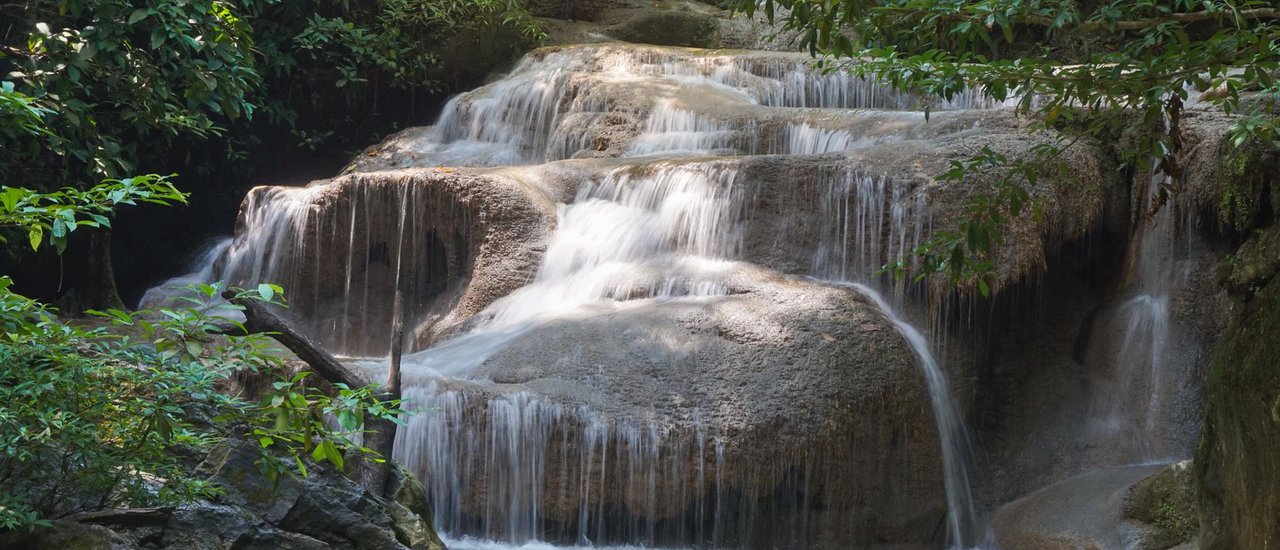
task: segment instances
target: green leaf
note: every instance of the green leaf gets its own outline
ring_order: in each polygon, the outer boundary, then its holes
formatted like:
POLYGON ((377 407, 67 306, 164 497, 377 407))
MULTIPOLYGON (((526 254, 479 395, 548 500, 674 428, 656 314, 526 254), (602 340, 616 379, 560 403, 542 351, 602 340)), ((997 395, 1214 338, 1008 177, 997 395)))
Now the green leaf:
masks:
POLYGON ((0 203, 8 213, 15 211, 18 203, 23 197, 31 192, 21 188, 5 187, 0 194, 0 203))
POLYGON ((273 286, 269 284, 263 283, 264 284, 259 284, 257 288, 259 293, 264 300, 270 301, 274 297, 275 293, 273 286))
POLYGON ((43 229, 37 225, 29 227, 28 237, 32 250, 38 250, 43 238, 43 229))

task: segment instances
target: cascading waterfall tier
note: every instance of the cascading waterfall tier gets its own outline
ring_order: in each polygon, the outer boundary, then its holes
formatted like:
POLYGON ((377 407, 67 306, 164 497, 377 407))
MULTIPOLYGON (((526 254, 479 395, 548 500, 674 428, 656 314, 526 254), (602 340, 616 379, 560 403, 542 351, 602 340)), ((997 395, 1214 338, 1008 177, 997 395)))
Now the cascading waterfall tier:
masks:
POLYGON ((884 111, 888 108, 983 109, 1001 106, 970 90, 949 100, 897 93, 883 85, 844 73, 823 73, 805 54, 763 53, 718 54, 696 50, 630 45, 595 45, 543 49, 528 55, 506 78, 452 99, 435 126, 399 136, 393 150, 383 150, 383 159, 356 161, 391 167, 420 166, 491 166, 538 163, 569 158, 687 154, 816 154, 905 137, 923 131, 925 118, 920 111, 884 111))
MULTIPOLYGON (((544 245, 532 277, 475 312, 453 338, 404 358, 406 397, 425 412, 410 419, 397 443, 397 455, 428 481, 437 520, 445 532, 521 543, 529 540, 754 547, 795 539, 827 544, 920 529, 948 507, 923 495, 940 454, 932 418, 917 416, 919 400, 929 393, 914 375, 904 375, 894 390, 860 381, 831 396, 833 409, 798 424, 818 426, 842 417, 843 429, 807 429, 770 445, 754 419, 714 410, 751 396, 709 398, 704 392, 667 398, 701 406, 651 410, 642 402, 611 411, 613 405, 559 392, 568 375, 548 389, 521 378, 531 342, 541 344, 557 324, 602 323, 600 317, 646 320, 666 308, 741 307, 728 320, 753 324, 768 318, 727 300, 777 292, 742 258, 771 263, 757 233, 783 231, 788 219, 765 211, 780 186, 752 183, 776 173, 785 159, 722 159, 571 166, 565 171, 584 175, 573 201, 559 206, 544 245), (868 499, 896 503, 875 511, 860 504, 868 499), (864 391, 870 401, 841 399, 864 391), (911 445, 892 442, 910 432, 911 445)), ((288 280, 318 296, 355 287, 394 264, 406 279, 414 258, 393 247, 369 271, 343 255, 311 257, 305 251, 403 241, 405 234, 446 232, 407 213, 425 209, 406 200, 470 208, 457 199, 440 200, 438 179, 472 178, 471 186, 518 187, 518 181, 538 174, 525 171, 443 175, 433 170, 387 182, 372 173, 302 190, 283 190, 274 200, 298 201, 279 228, 240 242, 243 257, 224 261, 229 270, 259 265, 262 280, 288 280), (405 212, 381 226, 346 213, 369 208, 405 212)), ((833 279, 883 261, 918 239, 925 226, 926 200, 907 183, 863 174, 836 157, 788 167, 789 176, 806 183, 807 206, 795 205, 791 217, 827 207, 838 222, 796 234, 788 248, 808 249, 807 270, 833 279)), ((891 353, 894 322, 870 310, 847 310, 830 326, 815 331, 822 343, 866 340, 865 332, 837 338, 836 326, 850 323, 884 341, 856 353, 816 349, 775 361, 796 366, 818 360, 861 377, 853 362, 876 360, 873 371, 886 371, 885 353, 891 353)), ((721 328, 710 343, 696 345, 716 368, 733 370, 742 344, 721 328)), ((585 361, 597 378, 636 360, 624 355, 608 361, 585 361)), ((469 273, 441 283, 445 287, 490 279, 473 258, 469 273)), ((414 318, 441 316, 439 305, 420 302, 414 318)), ((842 296, 854 308, 859 298, 839 288, 802 290, 842 296)), ((892 361, 911 373, 912 353, 901 349, 892 361)), ((656 341, 685 342, 702 336, 669 333, 656 341)), ((465 285, 435 296, 436 301, 471 292, 465 285)), ((684 354, 666 357, 667 368, 690 361, 684 354)), ((380 360, 354 360, 355 364, 377 371, 380 360)), ((697 334, 715 324, 685 321, 697 334)), ((323 307, 300 296, 294 308, 323 307)), ((405 285, 386 273, 382 288, 405 285)), ((248 201, 246 223, 260 210, 248 201)), ((365 309, 340 309, 347 320, 365 309)), ((618 388, 588 389, 606 396, 618 388)), ((618 321, 632 330, 643 323, 618 321)), ((746 381, 717 388, 732 391, 746 381)))
POLYGON ((413 345, 404 358, 404 395, 419 412, 399 434, 395 455, 426 480, 439 527, 448 534, 504 541, 751 548, 786 546, 841 548, 884 542, 921 545, 970 543, 973 517, 959 408, 925 337, 893 313, 908 304, 908 286, 869 274, 920 245, 933 228, 932 182, 924 174, 945 155, 921 155, 940 146, 955 157, 993 125, 1017 125, 971 94, 950 102, 898 94, 865 80, 813 70, 805 56, 606 45, 545 49, 531 54, 506 78, 452 100, 434 128, 404 131, 358 158, 351 174, 302 188, 259 188, 246 199, 236 236, 208 275, 242 284, 269 281, 287 287, 295 319, 317 339, 377 376, 395 290, 405 292, 413 345), (941 112, 891 110, 926 105, 941 112))

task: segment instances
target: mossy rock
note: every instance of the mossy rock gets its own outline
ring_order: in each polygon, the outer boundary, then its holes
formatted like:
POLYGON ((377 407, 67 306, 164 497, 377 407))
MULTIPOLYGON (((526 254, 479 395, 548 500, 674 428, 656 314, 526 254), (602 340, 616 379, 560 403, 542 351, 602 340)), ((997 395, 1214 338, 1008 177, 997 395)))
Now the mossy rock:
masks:
POLYGON ((607 33, 614 38, 628 42, 672 46, 711 48, 717 46, 720 29, 720 21, 713 16, 689 11, 656 11, 643 13, 610 28, 607 33))
POLYGON ((32 532, 18 532, 0 533, 0 549, 47 550, 110 550, 121 547, 122 541, 116 533, 104 527, 66 520, 52 522, 50 526, 39 528, 32 532))
POLYGON ((1219 216, 1225 225, 1237 231, 1245 231, 1256 226, 1280 205, 1280 182, 1276 182, 1277 166, 1277 150, 1252 140, 1240 146, 1224 145, 1216 174, 1216 182, 1220 195, 1219 216))
POLYGON ((1206 426, 1195 459, 1196 477, 1201 497, 1202 523, 1206 530, 1201 547, 1211 550, 1265 550, 1280 549, 1280 388, 1280 278, 1274 277, 1247 302, 1238 305, 1238 315, 1214 350, 1207 396, 1206 426))
POLYGON ((1231 292, 1248 296, 1254 293, 1280 272, 1280 223, 1276 223, 1266 229, 1256 231, 1238 250, 1224 261, 1219 272, 1219 279, 1231 292))
POLYGON ((393 504, 389 509, 393 528, 402 542, 416 550, 447 550, 431 523, 433 516, 427 497, 425 486, 411 473, 398 463, 392 471, 389 481, 390 493, 393 504))
POLYGON ((1124 504, 1125 517, 1141 521, 1151 526, 1151 530, 1145 532, 1140 545, 1141 549, 1164 550, 1192 540, 1199 531, 1200 526, 1194 475, 1188 462, 1181 462, 1167 467, 1131 487, 1124 504))

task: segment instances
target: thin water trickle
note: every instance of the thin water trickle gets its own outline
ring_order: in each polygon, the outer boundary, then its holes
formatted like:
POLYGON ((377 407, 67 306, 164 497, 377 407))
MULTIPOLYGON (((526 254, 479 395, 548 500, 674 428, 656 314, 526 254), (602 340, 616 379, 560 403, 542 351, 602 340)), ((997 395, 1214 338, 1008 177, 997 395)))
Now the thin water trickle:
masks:
MULTIPOLYGON (((1142 216, 1135 231, 1129 254, 1127 298, 1112 309, 1096 330, 1091 357, 1101 377, 1090 412, 1091 436, 1098 444, 1114 447, 1120 454, 1118 461, 1137 463, 1175 460, 1177 452, 1162 434, 1161 423, 1166 417, 1164 396, 1170 393, 1167 387, 1169 357, 1173 327, 1171 302, 1176 289, 1188 279, 1189 264, 1180 257, 1177 242, 1181 220, 1175 196, 1153 216, 1142 216)), ((1170 183, 1166 175, 1152 175, 1141 205, 1145 208, 1162 186, 1170 183)))
POLYGON ((822 197, 822 239, 814 256, 814 272, 817 277, 855 288, 870 299, 887 316, 910 345, 920 362, 929 392, 943 456, 944 479, 948 504, 948 548, 966 548, 977 542, 975 530, 979 525, 972 495, 970 472, 972 449, 969 433, 943 370, 925 334, 901 317, 898 311, 905 304, 907 287, 899 279, 874 275, 886 263, 907 257, 922 241, 930 224, 930 210, 924 190, 912 190, 886 176, 877 177, 851 170, 838 170, 826 174, 822 197), (894 306, 884 297, 888 292, 899 305, 894 306))
POLYGON ((953 548, 967 548, 974 542, 972 530, 979 524, 973 500, 969 470, 971 447, 969 435, 961 414, 953 399, 946 376, 930 348, 928 339, 915 327, 902 319, 877 290, 865 284, 851 283, 853 287, 864 293, 887 315, 907 341, 920 361, 929 392, 943 455, 944 479, 948 503, 948 547, 953 548))

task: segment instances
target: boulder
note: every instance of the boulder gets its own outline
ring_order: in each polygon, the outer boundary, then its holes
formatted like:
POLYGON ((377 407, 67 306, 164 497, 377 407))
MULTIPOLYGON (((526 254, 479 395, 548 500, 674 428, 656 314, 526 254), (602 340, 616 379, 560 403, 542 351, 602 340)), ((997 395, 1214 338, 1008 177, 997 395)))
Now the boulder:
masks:
POLYGON ((652 11, 637 15, 606 30, 609 35, 623 41, 659 45, 709 48, 717 46, 721 22, 716 17, 691 11, 652 11))
POLYGON ((626 541, 660 545, 699 542, 751 548, 800 545, 815 548, 865 547, 885 541, 923 549, 941 541, 946 510, 938 437, 918 360, 886 316, 853 289, 791 279, 741 263, 724 297, 629 301, 595 307, 532 327, 494 350, 473 375, 487 383, 442 382, 406 396, 431 412, 415 417, 402 432, 398 456, 423 475, 435 494, 434 505, 456 523, 440 527, 451 531, 480 529, 486 536, 518 542, 530 533, 551 541, 573 542, 585 531, 595 543, 626 541))
POLYGON ((422 348, 438 333, 463 321, 498 298, 527 283, 540 261, 540 249, 555 223, 555 205, 538 189, 512 177, 436 168, 353 174, 315 183, 305 188, 258 187, 246 197, 238 224, 237 236, 220 266, 216 278, 243 285, 271 282, 285 287, 293 318, 301 328, 339 354, 385 354, 389 343, 384 332, 370 327, 391 326, 389 306, 398 287, 404 293, 410 337, 422 348))
POLYGON ((373 550, 446 550, 430 525, 431 515, 419 482, 401 470, 392 478, 392 499, 385 499, 368 493, 340 473, 318 465, 305 478, 283 477, 276 483, 262 475, 256 461, 260 455, 254 443, 233 438, 214 448, 192 474, 207 479, 221 490, 217 496, 179 506, 162 522, 146 525, 110 525, 110 528, 71 521, 56 522, 53 526, 37 530, 25 540, 0 539, 0 548, 14 547, 29 550, 128 550, 145 548, 155 550, 221 550, 225 548, 291 550, 361 549, 373 550))
POLYGON ((1125 516, 1144 523, 1151 527, 1144 535, 1139 548, 1143 550, 1162 550, 1193 542, 1199 531, 1199 514, 1194 473, 1189 460, 1170 465, 1133 486, 1125 502, 1124 509, 1125 516))

